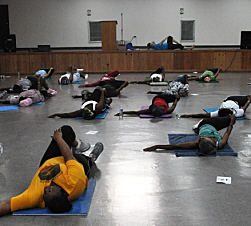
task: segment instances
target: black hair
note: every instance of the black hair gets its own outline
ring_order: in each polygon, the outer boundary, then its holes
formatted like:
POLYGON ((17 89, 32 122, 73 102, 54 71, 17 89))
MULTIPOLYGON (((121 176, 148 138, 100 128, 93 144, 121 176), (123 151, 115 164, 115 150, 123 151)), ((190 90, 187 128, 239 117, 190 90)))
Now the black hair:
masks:
POLYGON ((13 92, 16 93, 21 93, 22 91, 22 87, 20 85, 16 84, 14 84, 13 87, 13 92))
POLYGON ((55 213, 60 213, 69 212, 72 208, 72 204, 68 199, 67 194, 62 188, 60 194, 60 195, 54 197, 49 200, 44 200, 45 202, 46 207, 52 212, 55 213))
POLYGON ((230 109, 224 108, 220 108, 222 109, 219 109, 218 113, 219 117, 223 117, 226 116, 234 114, 233 113, 230 109))
POLYGON ((151 43, 148 43, 147 45, 148 49, 151 48, 152 48, 151 43))

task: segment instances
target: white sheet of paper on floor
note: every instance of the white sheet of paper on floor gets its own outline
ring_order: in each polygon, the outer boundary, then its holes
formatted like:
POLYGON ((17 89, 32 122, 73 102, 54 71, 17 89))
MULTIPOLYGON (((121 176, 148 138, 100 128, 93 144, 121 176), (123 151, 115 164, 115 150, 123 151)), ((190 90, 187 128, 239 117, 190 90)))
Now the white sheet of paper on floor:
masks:
POLYGON ((194 94, 196 93, 192 94, 189 95, 200 95, 198 94, 194 94))
POLYGON ((216 181, 216 183, 222 183, 227 184, 231 184, 231 177, 227 177, 217 176, 216 181))
POLYGON ((95 134, 99 132, 97 131, 90 131, 85 134, 95 134))

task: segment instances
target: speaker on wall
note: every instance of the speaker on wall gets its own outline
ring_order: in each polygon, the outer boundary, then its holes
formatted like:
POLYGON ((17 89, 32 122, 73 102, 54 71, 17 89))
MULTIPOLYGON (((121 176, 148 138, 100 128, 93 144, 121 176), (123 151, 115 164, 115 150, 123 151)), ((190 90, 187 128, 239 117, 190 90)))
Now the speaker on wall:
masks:
POLYGON ((14 34, 10 34, 9 36, 8 34, 8 38, 5 40, 4 47, 4 52, 16 52, 16 35, 14 34))
POLYGON ((38 45, 38 52, 50 52, 50 45, 38 45))
POLYGON ((251 49, 251 31, 241 31, 241 44, 240 48, 243 49, 251 49))

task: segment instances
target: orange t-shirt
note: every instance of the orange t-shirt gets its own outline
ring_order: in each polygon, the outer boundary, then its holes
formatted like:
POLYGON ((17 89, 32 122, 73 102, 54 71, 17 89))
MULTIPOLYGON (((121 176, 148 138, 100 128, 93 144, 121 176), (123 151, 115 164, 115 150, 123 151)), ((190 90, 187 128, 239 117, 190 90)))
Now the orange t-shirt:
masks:
POLYGON ((15 197, 11 198, 11 212, 18 210, 39 207, 45 208, 45 204, 43 199, 44 189, 45 187, 50 185, 52 181, 61 187, 69 194, 68 198, 70 202, 71 201, 78 198, 84 191, 88 184, 88 179, 84 171, 83 165, 76 160, 70 160, 65 163, 63 156, 49 159, 39 168, 34 176, 28 189, 21 194, 15 197))

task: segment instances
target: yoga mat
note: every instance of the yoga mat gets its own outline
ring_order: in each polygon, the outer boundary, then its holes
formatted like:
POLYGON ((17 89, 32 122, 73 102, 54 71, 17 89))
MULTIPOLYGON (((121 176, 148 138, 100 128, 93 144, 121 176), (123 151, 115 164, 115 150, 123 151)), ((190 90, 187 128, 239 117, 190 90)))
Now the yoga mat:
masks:
MULTIPOLYGON (((161 83, 157 85, 163 85, 165 82, 167 86, 168 82, 168 80, 166 80, 165 78, 163 82, 148 82, 148 83, 146 84, 151 85, 151 83, 153 84, 152 85, 157 83, 161 83)), ((150 77, 145 77, 145 81, 150 79, 150 77)))
POLYGON ((71 211, 64 213, 59 214, 53 213, 47 209, 45 208, 37 208, 21 210, 13 212, 12 215, 17 215, 15 216, 24 215, 82 215, 87 216, 91 202, 91 201, 96 183, 96 180, 92 179, 88 181, 88 186, 84 191, 82 195, 77 199, 73 201, 72 202, 73 207, 71 211))
POLYGON ((42 103, 42 101, 41 101, 37 103, 32 103, 31 106, 37 105, 41 105, 42 103))
MULTIPOLYGON (((156 117, 152 115, 148 114, 140 114, 139 117, 142 118, 170 118, 171 116, 171 114, 165 114, 159 117, 156 117)), ((142 110, 148 109, 150 107, 148 106, 142 106, 141 109, 142 110)))
POLYGON ((219 81, 218 80, 214 80, 209 82, 203 81, 197 81, 200 83, 219 83, 219 81))
POLYGON ((78 84, 82 82, 82 79, 80 79, 78 80, 71 83, 73 84, 78 84))
MULTIPOLYGON (((224 147, 224 148, 217 150, 217 151, 216 155, 204 155, 199 153, 198 150, 199 149, 193 150, 173 150, 176 156, 179 157, 194 157, 203 156, 207 157, 218 156, 237 156, 237 153, 233 151, 233 150, 227 143, 224 147)), ((196 134, 168 134, 170 144, 175 144, 191 142, 195 141, 198 139, 198 135, 196 134)))
MULTIPOLYGON (((219 108, 207 108, 203 109, 206 113, 209 113, 219 110, 219 108)), ((243 120, 246 118, 244 117, 237 117, 236 120, 243 120)))
MULTIPOLYGON (((105 119, 106 115, 108 114, 109 108, 106 109, 106 110, 95 117, 95 119, 105 119)), ((83 119, 83 117, 76 117, 76 119, 83 119)))
POLYGON ((0 111, 12 111, 19 110, 18 106, 2 106, 1 108, 0 106, 0 111))

